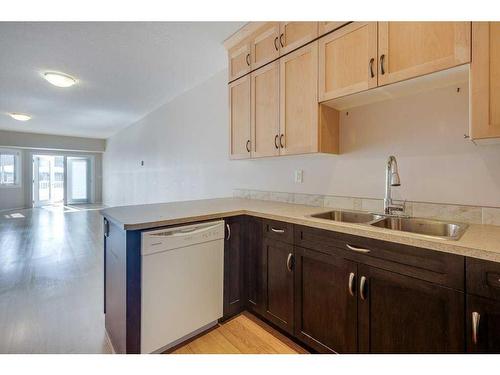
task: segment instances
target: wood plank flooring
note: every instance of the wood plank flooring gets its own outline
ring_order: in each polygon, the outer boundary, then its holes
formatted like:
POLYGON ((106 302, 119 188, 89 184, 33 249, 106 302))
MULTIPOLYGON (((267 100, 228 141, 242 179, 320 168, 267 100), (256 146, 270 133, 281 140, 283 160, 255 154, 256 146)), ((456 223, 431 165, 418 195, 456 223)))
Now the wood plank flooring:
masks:
POLYGON ((87 211, 52 207, 48 209, 41 208, 0 212, 0 353, 109 353, 110 349, 105 338, 103 306, 103 274, 102 227, 101 216, 97 210, 87 211))
POLYGON ((307 353, 307 351, 265 323, 249 313, 244 312, 236 317, 220 325, 216 328, 173 351, 172 354, 294 354, 307 353))
MULTIPOLYGON (((72 208, 52 207, 48 209, 41 208, 0 212, 0 353, 111 353, 105 336, 103 306, 103 259, 102 242, 103 238, 101 216, 97 210, 79 211, 72 208)), ((244 313, 178 349, 173 353, 289 353, 306 353, 304 349, 249 313, 244 313)))

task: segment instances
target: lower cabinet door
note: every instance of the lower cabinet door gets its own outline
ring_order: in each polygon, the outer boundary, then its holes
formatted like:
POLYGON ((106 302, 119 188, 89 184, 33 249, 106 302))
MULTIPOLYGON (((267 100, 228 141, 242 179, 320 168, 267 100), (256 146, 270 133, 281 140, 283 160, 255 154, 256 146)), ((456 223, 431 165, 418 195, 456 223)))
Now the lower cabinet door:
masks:
POLYGON ((240 312, 244 306, 244 289, 243 278, 244 256, 242 234, 243 219, 238 217, 230 218, 225 220, 226 228, 226 235, 224 245, 224 293, 223 310, 224 318, 228 318, 240 312))
POLYGON ((491 300, 485 298, 467 295, 467 312, 466 316, 467 338, 467 351, 473 353, 500 353, 500 301, 491 300))
POLYGON ((246 306, 255 312, 262 313, 263 308, 262 307, 263 302, 262 299, 262 262, 263 258, 262 235, 262 224, 260 220, 256 218, 250 217, 247 220, 245 234, 245 278, 246 300, 246 306))
POLYGON ((357 349, 357 298, 356 279, 357 267, 356 263, 341 258, 302 248, 295 247, 295 335, 306 344, 320 352, 355 353, 357 349))
POLYGON ((359 264, 358 269, 358 314, 359 348, 361 353, 457 353, 464 352, 464 294, 452 289, 380 269, 359 264))
POLYGON ((293 335, 294 294, 293 261, 294 263, 293 245, 264 237, 263 242, 263 261, 264 267, 263 280, 264 316, 274 324, 293 335))

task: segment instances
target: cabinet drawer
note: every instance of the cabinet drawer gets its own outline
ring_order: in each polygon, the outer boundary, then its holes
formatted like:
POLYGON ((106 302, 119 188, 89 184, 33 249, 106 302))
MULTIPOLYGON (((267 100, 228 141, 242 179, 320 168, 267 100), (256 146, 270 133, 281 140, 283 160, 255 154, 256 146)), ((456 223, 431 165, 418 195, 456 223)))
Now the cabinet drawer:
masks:
POLYGON ((348 259, 371 266, 383 269, 459 290, 464 290, 464 257, 452 254, 390 242, 378 240, 326 230, 301 226, 295 226, 294 242, 296 246, 300 246, 325 253, 340 255, 348 259))
POLYGON ((466 258, 466 285, 468 293, 498 300, 500 300, 500 263, 471 258, 466 258))
POLYGON ((273 239, 281 241, 288 243, 293 243, 293 224, 278 221, 270 220, 263 220, 263 233, 264 237, 273 239))

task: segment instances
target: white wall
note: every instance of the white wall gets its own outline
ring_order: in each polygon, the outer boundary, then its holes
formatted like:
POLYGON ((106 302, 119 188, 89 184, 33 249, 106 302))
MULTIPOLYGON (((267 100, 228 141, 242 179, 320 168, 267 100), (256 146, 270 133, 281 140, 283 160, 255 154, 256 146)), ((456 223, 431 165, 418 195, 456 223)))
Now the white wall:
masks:
POLYGON ((361 107, 341 114, 341 155, 310 155, 252 160, 228 161, 228 123, 227 74, 224 70, 196 88, 185 93, 109 139, 103 158, 103 199, 106 204, 119 205, 230 196, 234 188, 239 188, 376 198, 383 198, 385 161, 388 155, 395 154, 399 162, 402 185, 395 194, 406 200, 500 207, 500 146, 476 146, 462 136, 467 132, 468 114, 467 86, 462 86, 459 93, 452 87, 361 107), (298 168, 304 169, 304 184, 293 183, 293 171, 298 168))

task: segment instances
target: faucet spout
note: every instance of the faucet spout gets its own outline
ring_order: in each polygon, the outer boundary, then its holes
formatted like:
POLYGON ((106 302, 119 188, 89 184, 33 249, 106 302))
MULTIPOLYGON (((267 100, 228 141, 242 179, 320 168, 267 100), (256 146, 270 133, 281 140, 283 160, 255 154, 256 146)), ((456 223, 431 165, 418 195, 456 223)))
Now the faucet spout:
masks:
POLYGON ((404 205, 398 205, 393 203, 392 198, 392 187, 396 186, 400 186, 400 179, 398 169, 397 161, 394 155, 390 155, 387 161, 386 168, 385 195, 384 202, 384 214, 391 214, 395 211, 404 211, 404 205))

